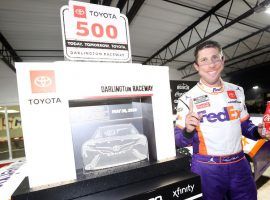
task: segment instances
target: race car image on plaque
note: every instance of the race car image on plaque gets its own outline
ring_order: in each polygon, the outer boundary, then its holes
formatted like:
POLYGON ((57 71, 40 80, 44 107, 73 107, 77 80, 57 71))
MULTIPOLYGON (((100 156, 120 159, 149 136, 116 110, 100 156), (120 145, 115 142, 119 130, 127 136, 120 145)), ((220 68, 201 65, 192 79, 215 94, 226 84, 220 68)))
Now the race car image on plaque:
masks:
POLYGON ((148 159, 148 150, 147 139, 145 135, 139 133, 137 129, 130 123, 128 124, 119 124, 100 127, 96 130, 92 138, 87 141, 83 143, 81 151, 84 165, 84 170, 93 170, 102 169, 106 168, 140 161, 148 159))
POLYGON ((70 120, 73 143, 75 163, 77 174, 91 174, 95 171, 125 165, 130 165, 133 163, 137 165, 142 164, 149 161, 149 142, 147 137, 152 130, 148 127, 150 123, 149 116, 143 114, 143 107, 150 105, 143 102, 142 103, 140 98, 133 98, 131 99, 125 99, 103 100, 94 101, 88 100, 80 100, 70 101, 70 120))

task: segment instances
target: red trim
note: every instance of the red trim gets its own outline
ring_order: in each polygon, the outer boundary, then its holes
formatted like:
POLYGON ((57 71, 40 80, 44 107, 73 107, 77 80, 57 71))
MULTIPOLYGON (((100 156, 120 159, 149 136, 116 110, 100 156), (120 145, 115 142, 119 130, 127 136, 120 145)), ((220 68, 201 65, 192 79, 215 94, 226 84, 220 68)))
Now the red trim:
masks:
POLYGON ((83 99, 96 100, 109 99, 124 98, 142 97, 149 97, 154 95, 152 94, 130 94, 128 95, 119 95, 103 96, 90 96, 79 98, 78 97, 75 99, 70 99, 72 100, 81 99, 79 100, 83 99))
POLYGON ((0 168, 1 168, 8 165, 12 163, 13 162, 7 162, 9 163, 4 163, 0 164, 0 168))

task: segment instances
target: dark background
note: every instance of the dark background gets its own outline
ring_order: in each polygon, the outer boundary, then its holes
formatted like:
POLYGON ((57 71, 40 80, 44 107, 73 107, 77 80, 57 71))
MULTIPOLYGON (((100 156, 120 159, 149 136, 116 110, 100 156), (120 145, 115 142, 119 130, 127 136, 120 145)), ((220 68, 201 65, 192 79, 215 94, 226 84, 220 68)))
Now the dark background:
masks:
POLYGON ((240 86, 244 88, 246 98, 246 102, 248 109, 250 113, 260 113, 260 114, 264 113, 267 102, 268 101, 270 100, 270 65, 269 63, 264 65, 259 68, 254 68, 236 73, 232 74, 230 77, 230 82, 231 82, 240 86), (256 85, 260 87, 256 90, 252 88, 256 85))

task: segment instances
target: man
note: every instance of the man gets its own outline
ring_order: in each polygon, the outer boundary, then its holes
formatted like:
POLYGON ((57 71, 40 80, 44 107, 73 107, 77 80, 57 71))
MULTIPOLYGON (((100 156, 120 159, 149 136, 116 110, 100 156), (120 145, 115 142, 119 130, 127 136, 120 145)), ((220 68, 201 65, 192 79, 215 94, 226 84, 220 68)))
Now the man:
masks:
POLYGON ((183 95, 179 99, 176 125, 175 129, 176 143, 178 147, 193 145, 193 152, 191 170, 200 175, 202 184, 203 198, 213 200, 222 200, 225 196, 230 199, 252 200, 257 198, 257 192, 248 161, 246 159, 242 150, 241 138, 242 134, 247 137, 254 140, 270 137, 269 133, 263 136, 261 135, 262 129, 262 125, 256 126, 249 120, 249 116, 245 104, 245 98, 243 89, 236 85, 226 82, 221 79, 221 73, 224 67, 224 57, 220 45, 214 41, 206 41, 196 47, 194 54, 195 58, 194 66, 200 76, 200 81, 189 91, 183 95))

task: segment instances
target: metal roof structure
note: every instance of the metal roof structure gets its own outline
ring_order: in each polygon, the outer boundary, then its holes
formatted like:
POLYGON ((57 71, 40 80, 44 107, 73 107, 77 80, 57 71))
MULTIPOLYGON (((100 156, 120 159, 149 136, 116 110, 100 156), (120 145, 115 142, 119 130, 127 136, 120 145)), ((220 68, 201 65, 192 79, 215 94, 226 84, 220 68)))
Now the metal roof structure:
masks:
MULTIPOLYGON (((129 20, 129 24, 131 43, 132 59, 134 63, 140 63, 152 65, 165 65, 176 71, 179 78, 184 80, 190 78, 195 79, 199 76, 193 67, 193 52, 196 45, 206 40, 216 40, 222 45, 226 59, 225 69, 223 73, 223 77, 228 77, 232 76, 236 73, 244 72, 250 68, 254 68, 258 69, 262 66, 268 65, 270 61, 269 51, 270 53, 270 15, 263 11, 270 5, 270 0, 156 0, 81 0, 79 1, 94 3, 109 6, 118 7, 122 13, 126 15, 129 20)), ((64 60, 62 42, 60 19, 60 8, 64 5, 68 5, 68 0, 48 0, 44 1, 40 0, 0 0, 0 58, 4 61, 0 65, 0 69, 5 67, 15 72, 14 62, 33 61, 55 61, 64 60)), ((1 77, 5 75, 1 72, 1 77)))

